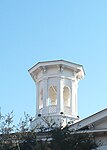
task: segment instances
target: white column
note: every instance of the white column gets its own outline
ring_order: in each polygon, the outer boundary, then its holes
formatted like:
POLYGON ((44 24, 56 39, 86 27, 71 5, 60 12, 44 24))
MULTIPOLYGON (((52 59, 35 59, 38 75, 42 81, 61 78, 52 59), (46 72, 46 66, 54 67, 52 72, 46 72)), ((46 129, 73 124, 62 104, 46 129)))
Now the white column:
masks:
POLYGON ((58 82, 57 87, 57 114, 61 113, 60 112, 60 79, 58 77, 58 81, 56 82, 58 82))
POLYGON ((77 95, 78 87, 78 81, 76 79, 75 84, 75 114, 77 117, 78 113, 78 103, 77 105, 78 99, 77 95))
POLYGON ((46 110, 47 105, 48 93, 48 82, 47 84, 48 78, 45 78, 43 81, 43 90, 44 88, 43 97, 43 114, 45 115, 47 112, 47 108, 46 110))
POLYGON ((75 103, 75 91, 76 93, 75 88, 75 80, 72 80, 72 100, 71 107, 72 115, 75 116, 75 106, 76 108, 75 103))
POLYGON ((64 112, 64 107, 63 94, 63 79, 60 79, 60 83, 59 81, 60 85, 59 90, 59 94, 60 106, 60 112, 64 112))
POLYGON ((36 83, 36 114, 38 117, 39 111, 39 83, 36 83))

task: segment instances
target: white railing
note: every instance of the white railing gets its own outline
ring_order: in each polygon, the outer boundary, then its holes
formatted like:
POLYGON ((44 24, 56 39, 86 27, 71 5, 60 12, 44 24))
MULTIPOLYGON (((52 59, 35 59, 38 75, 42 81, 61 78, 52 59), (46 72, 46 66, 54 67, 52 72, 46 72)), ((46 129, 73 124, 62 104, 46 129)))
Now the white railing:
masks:
POLYGON ((56 113, 57 111, 57 109, 56 105, 54 105, 46 107, 48 108, 48 113, 56 113))
MULTIPOLYGON (((51 113, 49 114, 53 113, 56 113, 57 111, 57 106, 55 105, 50 105, 52 106, 47 106, 45 111, 47 115, 47 113, 51 113)), ((43 108, 41 108, 40 110, 39 108, 39 113, 42 114, 43 114, 43 108)))
POLYGON ((72 115, 71 108, 66 106, 65 108, 64 106, 64 113, 70 115, 72 115))

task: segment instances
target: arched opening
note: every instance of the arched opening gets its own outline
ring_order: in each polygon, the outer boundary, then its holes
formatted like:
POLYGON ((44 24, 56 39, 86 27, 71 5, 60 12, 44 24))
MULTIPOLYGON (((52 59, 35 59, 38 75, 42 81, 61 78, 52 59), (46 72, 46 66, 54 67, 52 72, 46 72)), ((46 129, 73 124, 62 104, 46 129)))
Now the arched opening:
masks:
POLYGON ((70 107, 70 88, 66 86, 64 86, 63 90, 63 94, 64 106, 66 106, 70 107))
POLYGON ((57 105, 57 87, 55 86, 51 86, 49 89, 49 105, 57 105))

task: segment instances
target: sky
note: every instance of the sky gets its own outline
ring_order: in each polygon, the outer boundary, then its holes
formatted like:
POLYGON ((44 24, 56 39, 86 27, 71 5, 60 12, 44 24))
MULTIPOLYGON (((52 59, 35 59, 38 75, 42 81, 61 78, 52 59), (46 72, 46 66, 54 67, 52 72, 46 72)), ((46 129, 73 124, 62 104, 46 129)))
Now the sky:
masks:
POLYGON ((22 118, 24 111, 32 116, 35 116, 36 108, 36 91, 35 84, 28 72, 28 68, 29 69, 38 62, 45 61, 62 59, 83 65, 86 74, 83 80, 79 81, 78 94, 78 109, 79 115, 81 119, 93 114, 107 107, 107 77, 106 79, 107 71, 107 0, 29 0, 1 0, 0 3, 0 103, 1 111, 5 114, 14 111, 15 119, 18 122, 21 116, 22 118))

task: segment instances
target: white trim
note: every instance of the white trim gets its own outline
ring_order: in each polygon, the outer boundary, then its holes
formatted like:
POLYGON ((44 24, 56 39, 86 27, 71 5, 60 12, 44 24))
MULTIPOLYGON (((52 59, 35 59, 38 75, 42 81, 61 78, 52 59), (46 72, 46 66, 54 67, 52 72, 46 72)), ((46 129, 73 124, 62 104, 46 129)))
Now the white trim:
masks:
POLYGON ((32 73, 36 70, 41 67, 44 68, 42 67, 54 66, 57 65, 55 66, 62 65, 68 68, 75 70, 77 72, 81 72, 81 75, 84 77, 85 72, 83 66, 78 64, 67 61, 61 60, 55 60, 57 61, 52 61, 40 62, 38 63, 28 70, 28 71, 31 75, 32 77, 32 73))
POLYGON ((93 115, 86 118, 70 126, 70 129, 74 129, 78 130, 93 123, 98 121, 106 117, 107 117, 107 108, 103 110, 99 112, 98 111, 95 115, 94 113, 93 115))

